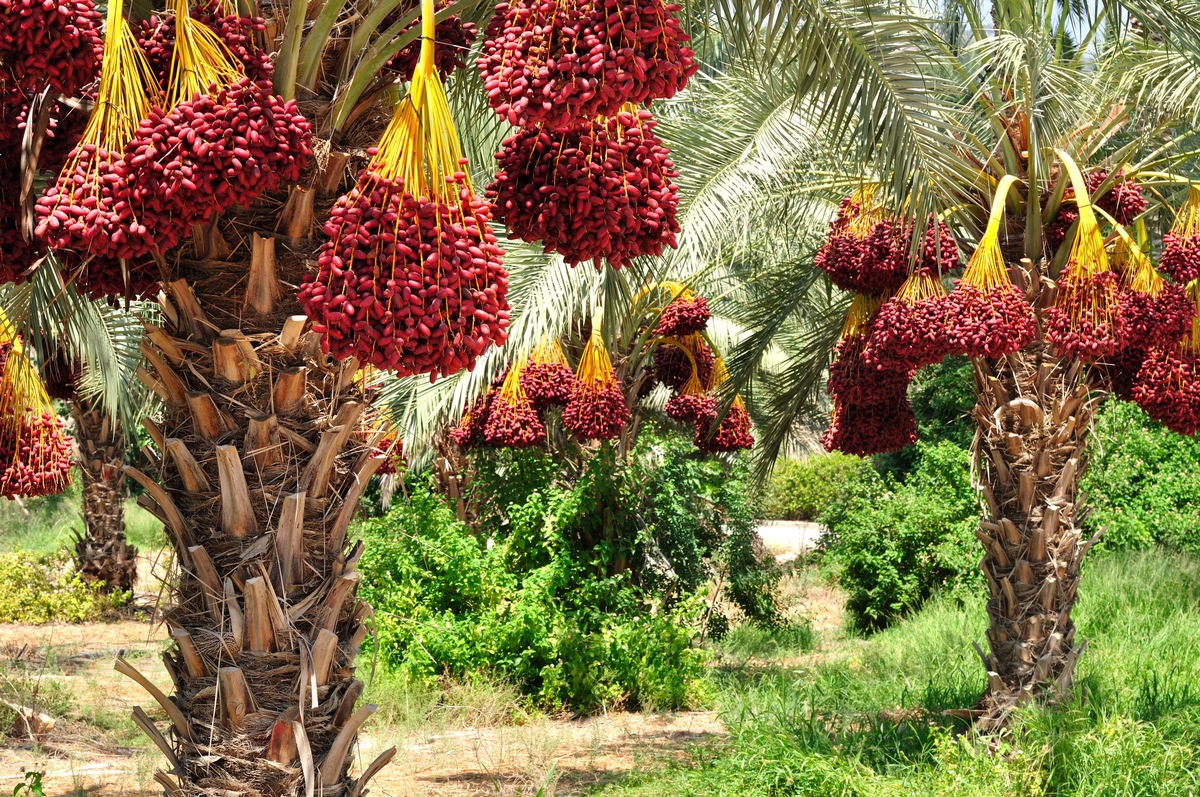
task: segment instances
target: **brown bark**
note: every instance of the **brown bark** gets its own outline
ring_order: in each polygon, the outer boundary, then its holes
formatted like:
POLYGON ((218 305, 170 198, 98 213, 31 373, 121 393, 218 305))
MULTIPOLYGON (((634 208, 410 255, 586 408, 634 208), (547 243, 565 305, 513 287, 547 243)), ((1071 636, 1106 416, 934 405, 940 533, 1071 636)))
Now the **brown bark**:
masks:
POLYGON ((1081 560, 1097 539, 1084 540, 1080 526, 1084 514, 1078 486, 1086 465, 1086 444, 1096 407, 1103 398, 1102 373, 1077 361, 1055 357, 1042 341, 1000 361, 975 361, 977 403, 973 413, 977 428, 973 452, 973 470, 985 504, 985 517, 976 533, 985 551, 981 565, 988 585, 989 653, 978 649, 988 674, 988 686, 977 717, 977 726, 989 732, 1003 727, 1013 709, 1028 700, 1060 696, 1071 687, 1075 666, 1087 643, 1077 642, 1071 612, 1077 597, 1081 560))
POLYGON ((357 732, 374 707, 354 707, 363 687, 355 678, 354 663, 371 609, 355 596, 362 545, 347 547, 346 534, 362 487, 380 463, 358 433, 369 397, 343 365, 324 355, 314 334, 302 330, 294 290, 317 243, 275 236, 277 201, 270 208, 222 221, 183 253, 161 300, 165 322, 152 341, 161 355, 152 361, 151 376, 185 400, 169 402, 157 427, 163 464, 155 479, 134 470, 128 475, 151 487, 147 504, 168 523, 180 569, 165 616, 175 645, 165 657, 174 688, 170 727, 165 737, 147 721, 140 722, 173 765, 157 779, 172 795, 359 795, 374 767, 357 780, 348 774, 357 732), (209 239, 229 241, 230 260, 214 261, 209 239))
POLYGON ((132 592, 136 579, 137 550, 127 542, 124 530, 124 479, 122 475, 125 453, 124 438, 118 423, 91 402, 76 395, 69 403, 76 430, 77 460, 81 475, 84 530, 76 539, 76 557, 80 573, 85 580, 101 584, 105 591, 132 592))

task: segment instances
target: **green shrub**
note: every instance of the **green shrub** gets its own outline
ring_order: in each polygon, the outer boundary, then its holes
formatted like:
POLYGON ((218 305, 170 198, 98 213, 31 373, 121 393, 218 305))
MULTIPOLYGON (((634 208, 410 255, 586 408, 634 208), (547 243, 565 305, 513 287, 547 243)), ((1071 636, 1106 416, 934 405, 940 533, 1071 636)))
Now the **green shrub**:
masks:
POLYGON ((763 516, 772 519, 814 521, 833 499, 846 491, 850 482, 872 477, 871 461, 839 452, 812 455, 800 460, 783 460, 776 464, 764 501, 763 516))
POLYGON ((918 606, 937 589, 958 587, 978 580, 977 564, 980 554, 974 532, 978 524, 979 508, 977 495, 970 483, 967 452, 952 443, 944 441, 935 445, 919 444, 918 466, 905 483, 879 478, 855 481, 843 496, 832 502, 820 518, 828 530, 823 542, 834 573, 848 593, 847 607, 856 626, 866 630, 880 629, 918 606))
POLYGON ((1196 472, 1200 458, 1200 439, 1177 435, 1151 420, 1134 404, 1114 400, 1106 403, 1099 414, 1090 450, 1090 466, 1080 485, 1093 511, 1084 524, 1089 533, 1104 529, 1099 548, 1111 550, 1145 548, 1157 542, 1180 550, 1200 553, 1200 475, 1196 472))
POLYGON ((106 596, 99 591, 99 585, 90 585, 84 582, 77 572, 73 558, 65 550, 49 556, 25 552, 0 553, 0 622, 9 623, 39 624, 53 622, 82 622, 96 620, 111 610, 127 602, 129 595, 121 593, 106 596))
POLYGON ((465 680, 478 673, 513 684, 544 708, 588 712, 619 705, 676 708, 695 701, 704 654, 691 646, 702 607, 694 600, 681 601, 671 612, 653 607, 627 573, 599 576, 593 560, 580 560, 567 538, 587 504, 587 490, 537 492, 513 512, 509 534, 487 543, 470 532, 428 487, 417 486, 383 518, 371 520, 361 526, 367 545, 361 565, 365 597, 374 604, 378 627, 378 653, 387 667, 412 681, 431 684, 444 675, 465 680))

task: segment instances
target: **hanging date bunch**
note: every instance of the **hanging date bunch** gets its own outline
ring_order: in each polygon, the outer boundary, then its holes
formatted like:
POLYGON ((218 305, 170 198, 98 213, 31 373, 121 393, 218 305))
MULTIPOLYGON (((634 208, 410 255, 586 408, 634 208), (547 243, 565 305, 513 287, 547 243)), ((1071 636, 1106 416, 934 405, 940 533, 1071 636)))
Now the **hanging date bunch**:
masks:
POLYGON ((317 273, 307 276, 298 297, 328 351, 338 358, 356 356, 361 362, 405 376, 428 373, 432 379, 471 368, 488 347, 505 343, 509 321, 507 300, 508 276, 502 265, 503 252, 488 226, 490 207, 473 193, 441 80, 437 77, 433 55, 434 13, 432 0, 423 4, 423 52, 407 97, 400 102, 372 160, 349 193, 338 199, 323 230, 329 239, 317 255, 317 273))
POLYGON ((864 356, 875 317, 882 302, 882 298, 856 294, 843 326, 829 369, 827 391, 831 396, 851 404, 873 404, 905 393, 915 369, 904 366, 878 368, 867 363, 864 356))
POLYGON ((827 389, 834 403, 832 422, 822 439, 825 449, 865 456, 899 449, 916 441, 916 422, 906 395, 914 370, 904 364, 881 368, 866 364, 863 355, 873 331, 881 302, 880 298, 857 294, 851 305, 830 367, 827 389))
POLYGON ((563 413, 563 424, 580 440, 609 440, 619 435, 629 419, 629 410, 601 335, 599 324, 594 324, 593 331, 581 355, 570 397, 563 413))
POLYGON ((101 17, 91 0, 0 0, 0 102, 0 110, 5 120, 11 119, 22 102, 48 87, 58 94, 73 96, 97 77, 102 60, 101 17))
POLYGON ((79 258, 93 258, 112 262, 143 257, 152 251, 168 249, 178 242, 178 230, 171 220, 137 208, 132 185, 136 177, 134 168, 122 158, 125 147, 133 139, 139 120, 145 118, 160 97, 159 88, 123 16, 123 0, 115 0, 109 3, 102 71, 94 108, 79 143, 71 152, 59 176, 36 201, 36 234, 48 247, 79 258))
POLYGON ((672 419, 681 423, 697 425, 698 430, 702 424, 705 432, 717 418, 717 405, 715 397, 708 395, 705 384, 701 382, 698 372, 694 370, 692 374, 681 390, 668 399, 664 407, 664 413, 672 419))
POLYGON ((895 296, 883 302, 872 322, 872 330, 866 341, 863 357, 868 366, 881 370, 899 371, 916 369, 939 362, 948 355, 958 353, 951 337, 950 325, 952 314, 951 303, 940 280, 928 270, 921 268, 906 280, 895 296))
POLYGON ((1163 251, 1160 263, 1162 269, 1178 284, 1185 285, 1200 277, 1200 186, 1193 185, 1189 189, 1189 197, 1185 204, 1179 211, 1171 230, 1163 237, 1163 251))
POLYGON ((653 352, 652 371, 656 380, 675 392, 680 392, 694 375, 705 390, 712 386, 716 360, 715 353, 700 333, 693 333, 678 339, 666 339, 659 341, 653 352))
MULTIPOLYGON (((1146 353, 1131 392, 1134 400, 1152 418, 1159 421, 1176 433, 1194 436, 1200 429, 1200 314, 1193 317, 1191 328, 1181 344, 1153 348, 1146 353)), ((1195 312, 1200 313, 1200 283, 1192 282, 1187 290, 1195 312)))
MULTIPOLYGON (((752 448, 754 444, 751 419, 740 395, 735 397, 727 413, 714 425, 715 415, 715 401, 713 415, 696 417, 696 432, 694 441, 697 448, 708 453, 727 453, 752 448)), ((714 378, 714 390, 718 389, 728 381, 728 374, 722 360, 717 357, 714 378)))
POLYGON ((20 178, 17 163, 11 158, 0 159, 0 284, 23 282, 28 271, 45 252, 38 240, 26 241, 21 229, 20 178))
MULTIPOLYGON (((124 159, 139 170, 134 193, 140 209, 171 220, 181 238, 195 225, 235 205, 245 205, 288 180, 297 180, 312 153, 310 126, 293 101, 286 102, 272 92, 269 82, 254 82, 246 73, 246 68, 215 29, 201 20, 206 16, 225 19, 213 5, 204 5, 207 10, 198 16, 188 0, 171 0, 173 37, 166 107, 156 109, 143 120, 126 150, 124 159)), ((245 54, 253 43, 239 45, 245 54)))
POLYGON ((484 429, 484 441, 493 447, 526 448, 539 444, 545 437, 545 429, 522 384, 523 363, 517 361, 510 368, 489 409, 484 429))
POLYGON ((496 399, 496 390, 490 390, 475 400, 448 434, 451 440, 460 447, 465 449, 474 447, 483 442, 485 429, 491 409, 496 399))
POLYGON ((868 239, 878 222, 883 221, 883 209, 876 196, 876 185, 868 184, 842 200, 837 214, 830 224, 830 229, 825 242, 815 257, 815 266, 826 273, 837 287, 852 292, 874 294, 895 290, 907 276, 907 260, 899 271, 893 272, 889 270, 896 265, 890 261, 880 264, 868 260, 868 239))
POLYGON ((481 54, 477 60, 491 107, 513 126, 544 125, 552 129, 567 129, 592 118, 614 115, 624 104, 671 98, 698 69, 677 15, 682 6, 662 0, 514 0, 500 4, 487 28, 481 54))
POLYGON ((678 197, 677 174, 667 148, 653 132, 656 123, 649 111, 629 105, 609 117, 584 120, 578 126, 558 132, 543 126, 525 127, 506 140, 496 157, 499 167, 495 180, 487 187, 487 195, 512 237, 542 244, 546 252, 559 252, 571 266, 590 261, 599 269, 606 260, 614 269, 626 266, 635 257, 661 254, 664 246, 676 247, 678 197))
POLYGON ((34 368, 7 319, 0 315, 0 494, 7 498, 29 498, 59 493, 68 486, 72 459, 72 445, 34 368))
MULTIPOLYGON (((265 29, 265 19, 252 16, 240 16, 228 0, 196 0, 188 10, 190 18, 212 30, 232 56, 241 64, 245 75, 255 82, 270 81, 273 71, 273 63, 269 54, 259 46, 258 39, 265 29)), ((175 20, 178 9, 162 16, 153 15, 141 22, 136 33, 139 45, 145 53, 151 68, 161 85, 168 85, 171 80, 171 68, 177 40, 175 20)))
POLYGON ((1059 275, 1054 306, 1046 309, 1046 338, 1061 356, 1076 357, 1088 363, 1111 356, 1117 348, 1116 332, 1119 312, 1118 277, 1109 267, 1109 260, 1094 210, 1084 191, 1084 180, 1076 164, 1064 153, 1059 152, 1077 192, 1078 226, 1067 261, 1059 275))
POLYGON ((1190 298, 1184 286, 1167 282, 1156 272, 1148 255, 1122 230, 1116 244, 1113 256, 1113 264, 1122 275, 1117 320, 1117 337, 1121 346, 1140 350, 1174 347, 1190 330, 1196 313, 1194 301, 1190 298))
MULTIPOLYGON (((435 24, 435 66, 440 77, 444 80, 455 71, 466 66, 464 56, 468 53, 478 34, 476 24, 468 22, 456 15, 449 15, 435 24)), ((402 49, 384 66, 385 70, 396 72, 401 81, 410 81, 419 62, 422 41, 418 38, 402 49)), ((386 31, 411 9, 398 8, 387 16, 380 27, 386 31)), ((436 7, 441 11, 447 4, 446 0, 438 0, 436 7)), ((399 31, 398 36, 408 32, 407 28, 399 31)))
POLYGON ((1017 179, 1006 175, 1000 183, 993 201, 988 225, 969 261, 958 284, 947 300, 948 309, 947 331, 950 340, 949 349, 962 352, 971 357, 998 358, 1017 351, 1033 341, 1037 333, 1033 311, 1020 290, 1012 284, 999 242, 999 234, 1008 190, 1017 179))
POLYGON ((553 406, 565 406, 569 399, 575 380, 575 376, 561 347, 557 341, 543 340, 533 354, 528 364, 521 370, 520 377, 521 385, 536 411, 553 406))
POLYGON ((1140 215, 1149 207, 1142 187, 1123 170, 1118 170, 1112 177, 1112 182, 1102 195, 1096 196, 1103 184, 1109 180, 1111 174, 1104 170, 1095 170, 1088 173, 1085 178, 1088 190, 1096 207, 1106 212, 1118 224, 1126 227, 1131 226, 1140 215))
POLYGON ((664 337, 682 337, 704 331, 711 316, 706 298, 695 294, 679 283, 661 283, 660 287, 670 292, 673 298, 663 307, 654 331, 656 335, 664 337))

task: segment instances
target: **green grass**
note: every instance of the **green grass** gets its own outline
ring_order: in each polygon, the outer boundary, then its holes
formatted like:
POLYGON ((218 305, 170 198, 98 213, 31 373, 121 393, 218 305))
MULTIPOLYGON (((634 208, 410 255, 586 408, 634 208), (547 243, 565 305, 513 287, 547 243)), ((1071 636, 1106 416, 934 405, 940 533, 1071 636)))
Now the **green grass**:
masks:
POLYGON ((984 686, 984 674, 969 642, 982 641, 985 625, 979 596, 939 596, 913 617, 870 638, 840 640, 825 650, 823 660, 808 666, 730 669, 717 673, 720 712, 731 734, 728 742, 697 750, 688 764, 641 774, 593 793, 612 797, 702 797, 868 795, 951 795, 958 797, 1041 795, 1056 797, 1189 797, 1200 793, 1200 633, 1200 559, 1158 551, 1100 556, 1086 565, 1076 617, 1080 637, 1090 642, 1079 669, 1079 688, 1070 702, 1049 709, 1027 708, 1015 719, 1012 735, 995 750, 941 711, 971 706, 984 686))
MULTIPOLYGON (((59 495, 28 500, 20 503, 8 500, 0 500, 0 552, 27 551, 39 554, 50 554, 65 548, 73 550, 75 534, 82 529, 81 500, 78 471, 74 471, 72 486, 59 495)), ((132 500, 128 499, 125 505, 126 535, 130 542, 140 550, 148 552, 162 549, 167 543, 161 523, 132 500)))

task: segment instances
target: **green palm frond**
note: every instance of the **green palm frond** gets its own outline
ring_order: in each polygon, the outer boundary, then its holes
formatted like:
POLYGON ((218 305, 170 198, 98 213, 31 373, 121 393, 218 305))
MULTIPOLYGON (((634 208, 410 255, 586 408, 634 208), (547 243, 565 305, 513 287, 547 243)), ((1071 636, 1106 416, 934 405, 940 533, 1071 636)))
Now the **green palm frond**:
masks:
POLYGON ((156 305, 136 301, 128 308, 90 299, 79 294, 73 285, 66 285, 53 260, 47 259, 24 285, 0 287, 0 303, 27 343, 44 360, 61 351, 68 359, 81 365, 81 380, 78 388, 83 396, 96 401, 112 416, 119 419, 127 433, 132 433, 152 405, 154 397, 136 376, 142 362, 141 345, 145 332, 142 319, 153 321, 157 312, 156 305))

